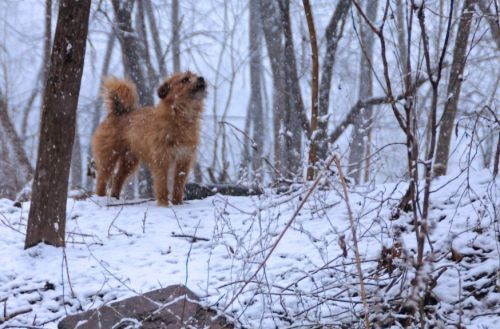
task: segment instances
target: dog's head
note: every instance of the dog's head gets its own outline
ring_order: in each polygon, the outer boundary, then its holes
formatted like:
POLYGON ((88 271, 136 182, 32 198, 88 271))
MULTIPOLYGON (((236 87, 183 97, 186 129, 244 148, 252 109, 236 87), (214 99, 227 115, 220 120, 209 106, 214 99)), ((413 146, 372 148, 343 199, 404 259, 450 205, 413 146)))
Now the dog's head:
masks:
POLYGON ((203 100, 207 94, 207 84, 204 78, 196 75, 188 71, 189 72, 176 73, 171 76, 158 88, 158 95, 160 99, 165 100, 169 99, 174 101, 191 102, 198 102, 203 100))

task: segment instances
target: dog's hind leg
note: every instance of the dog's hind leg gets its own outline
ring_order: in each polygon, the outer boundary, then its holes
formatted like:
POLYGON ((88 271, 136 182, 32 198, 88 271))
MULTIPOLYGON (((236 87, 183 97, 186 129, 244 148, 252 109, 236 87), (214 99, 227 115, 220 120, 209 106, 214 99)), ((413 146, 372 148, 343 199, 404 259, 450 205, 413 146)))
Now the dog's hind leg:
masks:
POLYGON ((118 169, 113 179, 113 183, 111 192, 111 196, 118 199, 120 195, 123 185, 128 177, 137 169, 139 162, 137 158, 130 154, 126 154, 126 155, 120 158, 118 162, 118 169))
POLYGON ((108 157, 104 162, 102 158, 96 158, 96 171, 97 175, 96 190, 96 195, 101 196, 106 196, 106 188, 107 184, 111 177, 114 169, 116 165, 116 163, 118 156, 117 154, 113 154, 108 157))

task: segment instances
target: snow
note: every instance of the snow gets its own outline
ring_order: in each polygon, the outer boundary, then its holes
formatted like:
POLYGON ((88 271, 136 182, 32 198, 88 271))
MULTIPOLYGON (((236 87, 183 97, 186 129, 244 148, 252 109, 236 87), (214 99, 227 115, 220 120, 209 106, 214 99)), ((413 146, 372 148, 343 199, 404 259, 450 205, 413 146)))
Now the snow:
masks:
POLYGON ((73 47, 71 43, 68 43, 66 47, 66 54, 69 54, 71 51, 73 47))
MULTIPOLYGON (((34 325, 53 329, 62 317, 144 292, 174 284, 184 284, 202 298, 203 304, 222 310, 242 285, 255 271, 290 218, 306 191, 305 186, 293 192, 278 195, 267 189, 265 195, 254 197, 230 197, 218 195, 202 200, 190 201, 181 206, 161 207, 152 202, 127 205, 123 202, 95 196, 85 200, 68 199, 67 246, 64 250, 41 244, 28 250, 23 249, 29 203, 24 203, 21 209, 12 206, 12 201, 0 199, 0 302, 6 304, 7 316, 25 310, 2 325, 34 325)), ((315 191, 278 246, 265 267, 227 310, 244 325, 253 328, 285 327, 318 323, 335 325, 360 321, 354 316, 362 311, 359 296, 359 281, 355 270, 354 254, 346 206, 334 178, 333 189, 321 188, 315 191), (343 257, 342 244, 347 244, 347 257, 343 257)), ((427 265, 424 272, 433 277, 442 269, 446 269, 439 278, 433 293, 439 301, 435 311, 440 315, 436 325, 447 319, 447 326, 459 321, 468 328, 498 328, 500 324, 499 307, 500 293, 493 289, 499 266, 498 226, 500 199, 499 179, 493 180, 486 170, 469 176, 444 177, 434 182, 430 215, 430 240, 435 251, 432 257, 436 262, 427 265), (451 246, 464 257, 460 262, 452 261, 450 254, 451 246)), ((406 184, 384 184, 374 188, 362 187, 351 190, 349 198, 358 224, 357 230, 365 283, 372 302, 373 317, 380 316, 395 295, 407 296, 410 290, 400 290, 401 281, 389 286, 390 281, 402 270, 407 271, 407 286, 413 276, 412 267, 416 246, 415 234, 411 229, 411 213, 404 213, 396 220, 391 220, 391 213, 406 188, 406 184), (376 268, 382 247, 390 248, 396 242, 401 243, 404 255, 394 260, 396 267, 391 277, 376 268)), ((0 315, 0 329, 4 316, 3 311, 0 315)), ((425 252, 430 256, 428 243, 425 252)))

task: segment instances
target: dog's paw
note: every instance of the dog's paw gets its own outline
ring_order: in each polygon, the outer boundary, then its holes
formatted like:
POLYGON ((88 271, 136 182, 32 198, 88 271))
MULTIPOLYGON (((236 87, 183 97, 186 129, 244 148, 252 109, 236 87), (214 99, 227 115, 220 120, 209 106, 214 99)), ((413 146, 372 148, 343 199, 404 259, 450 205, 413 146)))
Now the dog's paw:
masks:
POLYGON ((169 201, 167 200, 157 200, 157 205, 161 207, 168 207, 169 205, 169 201))

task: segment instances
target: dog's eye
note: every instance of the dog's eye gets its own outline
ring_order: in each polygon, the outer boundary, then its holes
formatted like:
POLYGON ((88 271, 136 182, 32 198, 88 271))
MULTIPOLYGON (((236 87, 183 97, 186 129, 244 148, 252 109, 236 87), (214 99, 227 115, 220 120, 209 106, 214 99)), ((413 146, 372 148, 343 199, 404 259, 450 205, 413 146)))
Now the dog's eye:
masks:
POLYGON ((188 83, 190 79, 188 78, 190 77, 186 77, 182 79, 181 82, 183 84, 184 84, 188 83))

